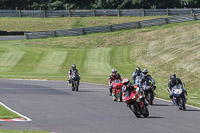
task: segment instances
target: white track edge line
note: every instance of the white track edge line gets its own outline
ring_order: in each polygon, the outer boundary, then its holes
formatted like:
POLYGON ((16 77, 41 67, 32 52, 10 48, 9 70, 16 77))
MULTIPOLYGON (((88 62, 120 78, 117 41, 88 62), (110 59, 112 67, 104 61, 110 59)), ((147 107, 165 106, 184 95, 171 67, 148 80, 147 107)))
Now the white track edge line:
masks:
MULTIPOLYGON (((155 97, 155 99, 157 99, 163 101, 172 103, 172 101, 168 100, 155 97)), ((197 109, 199 109, 200 111, 200 108, 198 107, 197 107, 190 105, 186 104, 186 106, 191 107, 197 109)))
POLYGON ((18 115, 26 119, 26 121, 33 121, 31 119, 13 110, 1 102, 0 103, 1 105, 5 107, 5 108, 18 115))

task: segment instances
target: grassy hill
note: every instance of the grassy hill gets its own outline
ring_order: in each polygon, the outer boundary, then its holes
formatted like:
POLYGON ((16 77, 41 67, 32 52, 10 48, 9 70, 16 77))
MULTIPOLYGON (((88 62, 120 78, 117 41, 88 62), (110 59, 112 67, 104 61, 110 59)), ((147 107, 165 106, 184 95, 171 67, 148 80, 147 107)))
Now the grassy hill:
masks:
POLYGON ((0 41, 0 78, 29 78, 57 80, 67 80, 67 72, 71 65, 75 63, 80 72, 82 78, 81 81, 94 83, 107 84, 108 78, 112 68, 117 68, 118 72, 124 77, 132 78, 131 76, 136 67, 147 68, 152 76, 156 81, 157 88, 156 92, 158 97, 168 99, 167 84, 171 73, 176 73, 185 83, 189 94, 187 103, 200 107, 200 89, 199 91, 200 84, 199 80, 200 66, 200 21, 196 21, 192 22, 187 22, 160 26, 156 26, 147 28, 130 30, 108 33, 101 33, 82 36, 64 37, 30 40, 4 41, 0 41))
POLYGON ((71 17, 51 18, 15 18, 7 17, 9 18, 1 17, 0 18, 0 31, 27 31, 31 32, 40 31, 47 31, 63 29, 77 28, 84 27, 90 27, 108 25, 117 24, 131 22, 146 20, 158 18, 168 17, 166 16, 146 16, 144 17, 71 17))

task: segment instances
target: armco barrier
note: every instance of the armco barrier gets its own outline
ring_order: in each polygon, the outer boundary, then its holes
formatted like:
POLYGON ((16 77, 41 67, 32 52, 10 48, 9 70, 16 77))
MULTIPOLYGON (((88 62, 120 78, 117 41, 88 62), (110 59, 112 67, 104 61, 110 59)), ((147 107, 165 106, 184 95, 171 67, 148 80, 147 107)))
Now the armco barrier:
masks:
POLYGON ((43 32, 39 32, 25 33, 26 39, 44 38, 62 36, 72 36, 88 34, 92 33, 105 32, 109 32, 122 30, 131 29, 137 29, 139 28, 152 26, 168 24, 181 22, 190 21, 200 20, 200 14, 198 15, 191 15, 177 16, 173 17, 161 18, 149 20, 134 22, 119 24, 110 25, 93 27, 81 28, 73 29, 59 30, 43 32))
POLYGON ((185 9, 97 9, 85 10, 87 9, 81 10, 0 10, 0 17, 80 17, 99 16, 147 16, 166 15, 182 15, 195 14, 200 13, 200 8, 195 8, 187 9, 183 8, 185 9))
POLYGON ((11 31, 9 32, 5 31, 0 31, 0 36, 14 35, 24 35, 24 32, 22 31, 11 31))

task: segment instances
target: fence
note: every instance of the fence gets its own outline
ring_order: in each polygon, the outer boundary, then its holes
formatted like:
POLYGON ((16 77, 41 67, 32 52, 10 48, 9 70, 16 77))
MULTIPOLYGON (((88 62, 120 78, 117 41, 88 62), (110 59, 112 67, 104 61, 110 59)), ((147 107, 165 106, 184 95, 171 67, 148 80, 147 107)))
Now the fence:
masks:
POLYGON ((177 15, 196 14, 200 13, 200 8, 195 8, 193 9, 101 9, 83 10, 0 10, 0 17, 80 17, 99 16, 147 16, 166 15, 177 15))
POLYGON ((93 27, 81 28, 72 29, 60 30, 51 31, 43 32, 37 32, 25 33, 26 39, 47 38, 49 37, 66 36, 70 36, 83 35, 92 33, 105 32, 110 32, 122 30, 131 29, 136 29, 144 27, 160 25, 175 23, 180 22, 191 21, 200 20, 200 15, 185 15, 183 16, 178 16, 163 18, 149 20, 134 22, 119 24, 110 25, 93 27))

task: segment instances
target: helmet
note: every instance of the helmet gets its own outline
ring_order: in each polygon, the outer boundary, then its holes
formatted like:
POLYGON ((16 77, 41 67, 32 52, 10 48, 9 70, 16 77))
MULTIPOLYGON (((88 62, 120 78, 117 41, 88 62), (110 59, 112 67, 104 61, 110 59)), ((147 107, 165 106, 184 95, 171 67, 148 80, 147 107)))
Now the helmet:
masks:
POLYGON ((176 75, 177 74, 173 73, 170 75, 170 78, 173 82, 176 78, 176 75))
POLYGON ((76 69, 76 65, 74 63, 72 66, 72 69, 76 69))
POLYGON ((114 76, 117 75, 117 69, 113 68, 112 71, 112 73, 114 76))
POLYGON ((125 85, 127 85, 131 82, 130 81, 128 78, 124 78, 122 82, 124 86, 125 85))
POLYGON ((146 68, 141 72, 145 75, 148 74, 148 70, 146 68))
POLYGON ((140 67, 137 67, 136 70, 136 72, 141 72, 141 71, 140 67))

